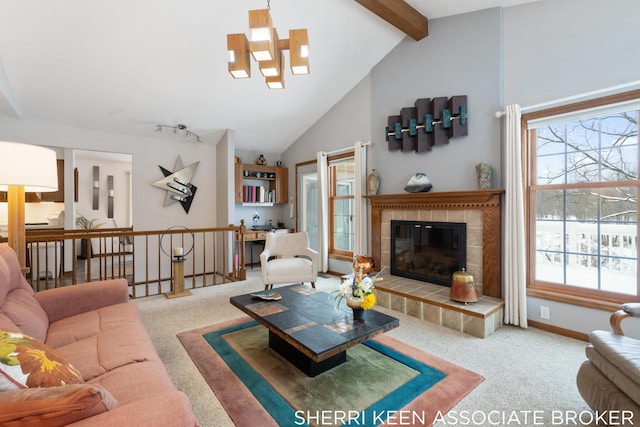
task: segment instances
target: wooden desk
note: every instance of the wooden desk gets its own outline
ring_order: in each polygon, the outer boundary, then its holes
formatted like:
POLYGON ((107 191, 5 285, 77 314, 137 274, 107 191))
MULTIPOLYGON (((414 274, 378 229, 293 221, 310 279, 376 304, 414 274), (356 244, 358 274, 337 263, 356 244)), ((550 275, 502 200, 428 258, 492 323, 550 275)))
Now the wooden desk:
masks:
POLYGON ((296 284, 277 288, 273 290, 283 297, 278 301, 263 301, 249 294, 230 297, 230 303, 269 329, 269 346, 309 376, 313 377, 346 361, 346 350, 375 336, 399 326, 398 319, 371 309, 365 311, 364 320, 354 321, 351 309, 342 304, 340 310, 335 310, 330 295, 304 285, 296 284))
MULTIPOLYGON (((253 247, 261 243, 263 250, 266 239, 266 233, 270 232, 281 233, 292 233, 295 231, 292 229, 274 229, 273 231, 257 230, 253 230, 247 229, 244 235, 244 239, 245 243, 249 243, 251 245, 250 250, 250 256, 246 262, 245 260, 245 265, 251 265, 252 269, 254 264, 253 255, 253 247)), ((246 248, 245 251, 246 254, 246 248)))
MULTIPOLYGON (((262 240, 263 242, 266 238, 266 233, 270 231, 260 230, 252 230, 248 228, 245 233, 244 238, 245 242, 252 241, 257 241, 262 240)), ((271 232, 280 233, 294 233, 294 229, 286 228, 284 229, 275 229, 271 232)))

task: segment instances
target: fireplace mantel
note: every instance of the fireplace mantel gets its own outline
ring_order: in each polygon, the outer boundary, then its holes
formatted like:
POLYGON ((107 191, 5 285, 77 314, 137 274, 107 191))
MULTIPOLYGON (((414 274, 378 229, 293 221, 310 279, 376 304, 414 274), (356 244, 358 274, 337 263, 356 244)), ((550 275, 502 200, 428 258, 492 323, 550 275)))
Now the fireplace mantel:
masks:
POLYGON ((501 298, 501 200, 504 190, 496 189, 447 192, 410 193, 366 196, 371 202, 372 240, 372 252, 376 265, 381 266, 382 211, 387 210, 478 210, 482 212, 483 236, 482 260, 483 290, 484 295, 501 298))

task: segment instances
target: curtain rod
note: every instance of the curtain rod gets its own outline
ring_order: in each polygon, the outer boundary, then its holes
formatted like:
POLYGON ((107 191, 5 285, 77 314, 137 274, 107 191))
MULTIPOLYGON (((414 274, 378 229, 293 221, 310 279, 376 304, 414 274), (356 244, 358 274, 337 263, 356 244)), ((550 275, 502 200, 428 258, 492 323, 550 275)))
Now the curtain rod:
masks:
MULTIPOLYGON (((556 104, 560 104, 572 101, 577 101, 583 98, 591 98, 597 96, 610 95, 631 89, 640 88, 640 80, 634 81, 614 86, 602 89, 595 90, 571 96, 558 99, 521 108, 522 113, 529 112, 533 110, 550 107, 556 104)), ((495 115, 497 119, 505 115, 505 111, 496 111, 495 115)))
MULTIPOLYGON (((347 147, 340 149, 335 150, 328 152, 319 152, 326 156, 340 154, 347 152, 353 150, 353 146, 349 147, 347 147)), ((360 144, 361 148, 363 146, 369 146, 373 143, 370 141, 366 142, 361 142, 360 144)))

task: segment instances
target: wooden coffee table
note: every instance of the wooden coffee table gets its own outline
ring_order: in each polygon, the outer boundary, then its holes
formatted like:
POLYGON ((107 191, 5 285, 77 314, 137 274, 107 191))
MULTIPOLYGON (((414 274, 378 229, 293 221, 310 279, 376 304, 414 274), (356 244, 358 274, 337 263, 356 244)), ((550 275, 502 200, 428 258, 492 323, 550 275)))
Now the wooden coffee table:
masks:
POLYGON ((366 310, 363 321, 354 321, 351 310, 343 303, 338 311, 334 309, 333 296, 304 285, 291 285, 272 289, 283 297, 277 301, 263 301, 249 294, 230 297, 230 303, 269 329, 269 346, 309 376, 313 377, 346 361, 346 350, 375 336, 399 326, 399 320, 375 310, 366 310))

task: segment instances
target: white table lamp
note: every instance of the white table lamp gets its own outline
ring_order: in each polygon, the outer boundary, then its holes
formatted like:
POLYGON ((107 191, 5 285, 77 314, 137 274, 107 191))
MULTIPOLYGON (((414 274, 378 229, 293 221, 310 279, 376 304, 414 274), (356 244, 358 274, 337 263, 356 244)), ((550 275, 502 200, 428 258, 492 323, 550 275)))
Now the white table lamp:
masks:
POLYGON ((55 151, 41 146, 12 142, 0 141, 0 191, 8 191, 8 244, 16 251, 22 268, 26 268, 25 213, 24 215, 25 192, 48 192, 57 191, 57 167, 55 151))

